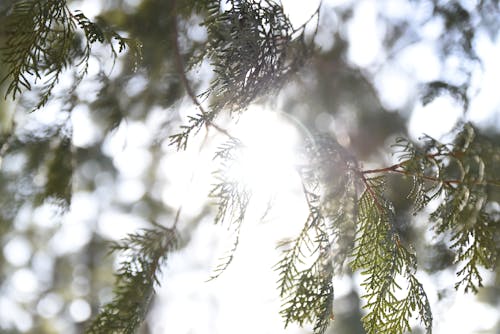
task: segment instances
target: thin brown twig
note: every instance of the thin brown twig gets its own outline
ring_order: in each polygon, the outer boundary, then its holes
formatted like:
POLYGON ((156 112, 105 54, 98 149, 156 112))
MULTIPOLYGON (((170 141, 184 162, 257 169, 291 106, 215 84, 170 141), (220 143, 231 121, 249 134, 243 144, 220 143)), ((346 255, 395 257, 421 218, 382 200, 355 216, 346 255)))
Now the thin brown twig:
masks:
POLYGON ((178 37, 177 20, 175 6, 175 1, 173 1, 174 10, 173 11, 173 25, 172 40, 174 48, 174 54, 179 75, 184 87, 185 87, 186 92, 193 102, 200 110, 204 114, 208 114, 204 108, 198 100, 193 90, 192 89, 186 76, 182 58, 179 47, 178 41, 178 37))
POLYGON ((313 18, 317 16, 317 21, 313 35, 314 36, 316 35, 318 30, 320 17, 320 13, 322 5, 322 0, 321 0, 318 5, 318 6, 311 16, 302 24, 298 27, 294 29, 293 28, 292 34, 297 32, 301 30, 305 30, 306 26, 313 20, 313 18))
POLYGON ((175 230, 180 219, 180 215, 182 211, 183 207, 182 203, 177 210, 172 228, 173 229, 175 230))
POLYGON ((383 214, 385 211, 380 203, 376 194, 369 183, 363 172, 360 172, 359 174, 362 181, 365 186, 366 190, 370 195, 373 199, 374 202, 378 209, 380 214, 383 214))
POLYGON ((363 175, 368 174, 378 173, 391 172, 395 171, 399 168, 400 168, 405 164, 409 162, 409 160, 407 160, 400 163, 395 164, 387 167, 376 169, 362 170, 361 172, 363 175))
MULTIPOLYGON (((175 216, 174 221, 172 228, 175 229, 180 219, 180 216, 183 208, 183 204, 181 204, 178 209, 175 216)), ((208 132, 206 132, 205 136, 199 148, 198 153, 198 159, 200 158, 201 152, 205 146, 208 141, 208 132)), ((188 187, 188 191, 190 187, 190 186, 193 182, 195 175, 195 173, 196 167, 192 172, 189 182, 188 187)), ((199 166, 198 162, 195 166, 199 166)))
POLYGON ((234 140, 236 138, 230 134, 227 130, 219 126, 210 120, 208 116, 209 114, 202 105, 199 101, 196 95, 192 89, 186 76, 185 69, 179 47, 178 40, 178 26, 177 19, 176 0, 172 0, 172 39, 176 64, 179 75, 182 83, 185 89, 187 94, 193 102, 199 109, 204 117, 203 118, 207 126, 211 126, 219 132, 234 140))
MULTIPOLYGON (((209 113, 207 112, 199 101, 196 95, 192 89, 186 76, 183 62, 178 42, 178 28, 177 19, 176 0, 172 0, 172 18, 173 22, 172 27, 172 40, 174 48, 174 54, 179 75, 187 94, 193 102, 199 109, 204 117, 205 124, 212 127, 221 133, 225 135, 231 139, 236 139, 229 132, 211 121, 206 117, 209 113)), ((183 205, 181 204, 178 209, 177 209, 172 228, 176 228, 179 221, 181 213, 182 213, 183 205)), ((199 150, 201 151, 207 141, 207 137, 206 135, 199 150)), ((190 181, 191 183, 194 177, 194 173, 193 174, 190 181)), ((207 133, 208 136, 208 130, 207 133)))
MULTIPOLYGON (((409 176, 416 176, 421 178, 427 180, 435 182, 441 182, 449 185, 454 184, 459 184, 464 182, 463 180, 455 179, 442 179, 435 177, 419 174, 415 174, 408 171, 400 169, 411 160, 407 160, 387 167, 375 169, 365 170, 359 171, 362 175, 378 173, 394 173, 403 174, 409 176)), ((472 183, 474 184, 481 185, 492 184, 490 185, 500 186, 500 180, 485 180, 480 182, 478 181, 472 183)))
MULTIPOLYGON (((375 173, 379 173, 395 171, 399 168, 401 168, 402 167, 413 160, 409 159, 393 165, 386 167, 378 169, 374 169, 361 171, 361 173, 366 174, 375 173)), ((440 153, 430 154, 425 155, 425 157, 429 159, 433 159, 440 156, 445 156, 447 155, 454 156, 451 152, 448 154, 444 154, 440 153)))

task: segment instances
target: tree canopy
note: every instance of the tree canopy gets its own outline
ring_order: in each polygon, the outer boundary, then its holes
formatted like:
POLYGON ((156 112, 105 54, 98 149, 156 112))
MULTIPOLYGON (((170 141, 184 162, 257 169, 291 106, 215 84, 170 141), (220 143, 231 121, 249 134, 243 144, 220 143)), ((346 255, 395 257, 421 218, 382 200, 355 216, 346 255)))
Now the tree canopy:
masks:
POLYGON ((453 2, 436 0, 319 2, 307 11, 291 1, 259 0, 115 0, 105 4, 88 1, 50 0, 19 0, 0 3, 0 120, 0 233, 3 251, 0 255, 0 327, 7 332, 153 333, 148 314, 155 304, 155 291, 169 282, 168 260, 197 243, 196 232, 207 220, 228 228, 228 249, 222 253, 207 280, 218 280, 236 260, 246 226, 267 220, 276 205, 275 195, 262 190, 269 184, 291 187, 284 201, 300 228, 279 234, 279 259, 269 271, 276 273, 276 296, 280 298, 283 329, 296 324, 315 333, 400 333, 433 331, 433 301, 442 297, 428 294, 427 278, 451 271, 455 280, 445 283, 459 294, 489 292, 491 308, 500 305, 498 253, 500 249, 500 178, 499 105, 490 75, 492 49, 498 52, 500 19, 499 1, 453 2), (449 126, 447 135, 414 134, 410 128, 425 111, 425 123, 449 126), (348 294, 337 298, 335 282, 343 276, 359 284, 348 294), (279 122, 286 124, 297 141, 290 142, 279 122), (250 113, 258 120, 246 128, 241 125, 250 113), (287 167, 281 152, 289 149, 293 156, 287 167), (302 218, 294 201, 302 202, 305 214, 302 218), (257 149, 252 148, 252 138, 262 140, 257 149), (273 123, 268 115, 278 115, 279 123, 273 123), (348 307, 336 307, 343 299, 348 307))

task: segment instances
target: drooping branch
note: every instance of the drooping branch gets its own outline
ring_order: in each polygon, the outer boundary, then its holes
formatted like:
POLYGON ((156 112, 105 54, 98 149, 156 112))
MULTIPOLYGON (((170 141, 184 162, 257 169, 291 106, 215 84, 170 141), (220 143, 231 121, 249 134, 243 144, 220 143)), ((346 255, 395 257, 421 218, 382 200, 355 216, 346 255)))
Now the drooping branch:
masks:
POLYGON ((389 173, 396 173, 413 178, 413 185, 408 198, 414 201, 414 212, 422 211, 433 199, 439 199, 440 205, 428 214, 437 234, 449 233, 451 237, 451 248, 456 254, 456 261, 460 262, 461 268, 456 275, 460 278, 454 287, 464 286, 465 290, 476 292, 482 284, 482 278, 477 267, 494 268, 499 249, 492 243, 498 233, 498 211, 492 203, 493 199, 491 187, 498 187, 500 183, 497 179, 486 179, 485 175, 497 176, 498 161, 500 151, 499 147, 488 139, 480 136, 471 124, 467 123, 457 129, 452 144, 443 144, 430 137, 423 137, 427 141, 422 150, 405 139, 398 139, 396 146, 404 160, 396 164, 383 168, 364 170, 358 172, 365 185, 366 191, 377 205, 375 192, 364 175, 377 174, 381 177, 389 173))
POLYGON ((161 268, 168 256, 177 246, 177 233, 175 229, 169 229, 156 225, 151 229, 144 229, 141 233, 132 234, 112 247, 112 250, 120 252, 124 257, 116 274, 116 281, 114 289, 114 299, 103 307, 101 311, 86 330, 86 334, 100 334, 104 333, 117 334, 134 334, 145 318, 154 293, 155 286, 158 282, 158 278, 161 268))
POLYGON ((136 62, 141 56, 141 43, 135 40, 122 37, 112 29, 104 28, 91 21, 82 13, 78 11, 72 12, 67 5, 67 1, 55 0, 40 1, 32 0, 17 1, 12 7, 5 19, 5 45, 0 50, 0 55, 6 68, 6 73, 0 79, 0 84, 5 82, 7 86, 5 97, 10 96, 14 99, 24 91, 38 88, 38 101, 33 110, 39 109, 47 104, 64 71, 71 68, 77 69, 76 79, 72 88, 73 90, 86 74, 93 44, 97 42, 109 44, 114 57, 118 56, 113 45, 113 40, 118 42, 120 52, 127 48, 134 52, 136 62), (75 43, 83 33, 83 48, 79 43, 75 43))
MULTIPOLYGON (((295 31, 281 4, 271 0, 229 0, 222 10, 220 0, 209 0, 204 4, 207 15, 202 25, 206 27, 209 40, 204 46, 200 56, 192 59, 210 59, 214 75, 209 87, 202 95, 212 98, 208 109, 202 106, 187 80, 178 44, 178 34, 176 13, 174 8, 172 21, 174 26, 172 34, 176 65, 183 84, 188 95, 200 111, 197 115, 189 117, 188 124, 181 126, 181 132, 171 136, 171 144, 185 150, 191 132, 196 133, 204 125, 213 127, 230 138, 235 139, 227 131, 213 123, 216 116, 223 111, 231 113, 241 113, 258 98, 279 91, 286 81, 303 66, 313 49, 313 43, 306 43, 305 38, 306 23, 295 31)), ((319 15, 319 10, 313 15, 319 15)))

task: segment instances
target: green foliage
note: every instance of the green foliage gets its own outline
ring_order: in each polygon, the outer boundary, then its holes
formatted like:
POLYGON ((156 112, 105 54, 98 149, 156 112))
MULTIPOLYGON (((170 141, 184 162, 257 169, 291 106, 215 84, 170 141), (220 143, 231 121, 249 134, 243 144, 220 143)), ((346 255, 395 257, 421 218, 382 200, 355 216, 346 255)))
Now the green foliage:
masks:
POLYGON ((123 38, 111 30, 104 30, 92 22, 81 12, 72 13, 66 5, 66 1, 56 0, 39 1, 33 0, 15 2, 5 21, 4 27, 7 38, 5 44, 0 50, 1 57, 7 68, 7 74, 0 79, 0 83, 7 82, 6 97, 10 95, 15 99, 24 89, 31 90, 41 81, 38 101, 34 108, 35 110, 45 106, 64 70, 68 68, 79 68, 78 77, 82 78, 86 73, 91 50, 91 44, 105 41, 111 45, 113 54, 117 56, 111 41, 115 38, 119 44, 119 53, 128 46, 136 53, 140 53, 140 44, 130 39, 123 38), (82 45, 77 30, 78 25, 83 31, 85 38, 82 45))
POLYGON ((47 179, 44 193, 42 196, 43 199, 52 199, 63 208, 68 209, 71 203, 72 191, 73 161, 72 162, 73 156, 71 142, 70 138, 58 138, 59 142, 56 149, 53 152, 53 156, 47 167, 47 179))
POLYGON ((285 249, 283 259, 274 267, 280 274, 278 284, 280 295, 284 301, 281 313, 285 319, 285 326, 292 321, 301 325, 305 322, 313 322, 315 326, 315 333, 322 333, 326 328, 332 315, 333 289, 332 279, 333 275, 333 267, 331 261, 331 252, 325 219, 322 215, 318 206, 319 197, 311 193, 307 194, 310 213, 303 229, 297 239, 282 242, 280 246, 285 249))
POLYGON ((123 259, 116 275, 116 281, 114 290, 115 296, 113 300, 105 306, 86 331, 86 333, 93 334, 113 333, 126 334, 134 334, 144 319, 153 295, 155 284, 159 284, 158 276, 168 256, 177 246, 177 236, 175 230, 155 225, 155 228, 144 230, 140 233, 130 235, 119 243, 113 245, 112 250, 120 252, 123 259))
POLYGON ((13 156, 22 157, 22 163, 18 163, 12 175, 6 175, 2 180, 0 189, 4 192, 9 192, 9 189, 15 190, 13 196, 4 196, 4 200, 0 202, 0 206, 16 208, 32 197, 36 206, 49 202, 57 206, 62 212, 66 212, 71 204, 74 168, 74 153, 70 138, 58 126, 44 129, 35 135, 29 134, 10 135, 6 137, 0 155, 0 162, 10 164, 9 159, 13 156))
POLYGON ((257 97, 277 91, 282 85, 284 80, 302 66, 309 50, 305 45, 303 28, 299 31, 294 29, 290 21, 284 12, 282 6, 272 0, 256 1, 227 1, 231 8, 221 12, 220 8, 222 1, 216 0, 208 3, 208 15, 203 25, 207 28, 209 41, 206 51, 206 55, 211 61, 217 77, 212 81, 210 89, 204 94, 215 94, 215 100, 211 106, 211 110, 220 110, 224 108, 231 111, 242 111, 257 97))
POLYGON ((305 151, 305 160, 309 163, 300 170, 304 193, 309 209, 309 215, 301 232, 296 239, 283 241, 280 245, 283 250, 283 257, 275 267, 280 277, 278 283, 280 294, 284 301, 282 312, 286 325, 291 322, 298 322, 301 326, 305 322, 313 322, 315 333, 323 333, 333 317, 332 305, 333 301, 333 288, 332 281, 334 274, 340 273, 353 241, 353 232, 355 216, 356 187, 353 179, 356 162, 334 139, 324 136, 320 136, 307 143, 305 151))
POLYGON ((479 265, 489 270, 494 268, 498 254, 495 240, 499 237, 498 218, 498 210, 494 209, 494 203, 490 198, 494 190, 493 187, 498 187, 498 181, 486 179, 486 176, 494 176, 500 157, 500 148, 484 138, 477 137, 476 132, 472 125, 467 123, 457 132, 453 143, 446 145, 426 136, 426 145, 423 150, 417 150, 410 144, 403 145, 404 157, 411 157, 400 165, 401 172, 411 174, 414 179, 414 189, 417 188, 412 196, 416 200, 417 208, 425 205, 433 199, 441 198, 441 203, 435 211, 431 213, 430 218, 434 225, 435 232, 439 235, 449 234, 451 243, 451 249, 456 252, 456 260, 461 267, 457 274, 459 281, 455 284, 456 289, 463 285, 466 292, 470 290, 477 293, 477 288, 482 286, 482 280, 479 270, 479 265), (434 185, 430 188, 423 187, 430 180, 434 185))
POLYGON ((9 69, 7 74, 1 81, 10 80, 6 95, 12 94, 13 99, 22 92, 22 88, 31 90, 32 75, 37 80, 45 79, 42 89, 41 98, 35 109, 42 107, 47 101, 64 68, 68 66, 74 56, 74 22, 69 19, 71 15, 63 1, 55 0, 42 2, 38 1, 28 1, 16 3, 13 8, 11 13, 7 18, 8 22, 5 28, 8 34, 6 45, 2 50, 3 61, 8 65, 9 69))
POLYGON ((367 292, 362 296, 366 301, 364 308, 368 309, 368 314, 363 317, 364 326, 368 333, 402 333, 412 330, 408 320, 412 315, 413 311, 417 310, 421 320, 425 325, 427 333, 431 333, 432 325, 432 317, 428 301, 421 285, 415 276, 416 268, 416 258, 401 244, 398 234, 394 231, 393 220, 394 211, 391 204, 383 196, 385 184, 384 177, 364 178, 366 188, 360 198, 356 237, 356 244, 353 250, 353 259, 351 266, 353 270, 360 270, 362 275, 367 276, 361 285, 367 292), (406 292, 400 281, 402 278, 406 279, 406 292), (405 292, 405 297, 398 296, 405 292))

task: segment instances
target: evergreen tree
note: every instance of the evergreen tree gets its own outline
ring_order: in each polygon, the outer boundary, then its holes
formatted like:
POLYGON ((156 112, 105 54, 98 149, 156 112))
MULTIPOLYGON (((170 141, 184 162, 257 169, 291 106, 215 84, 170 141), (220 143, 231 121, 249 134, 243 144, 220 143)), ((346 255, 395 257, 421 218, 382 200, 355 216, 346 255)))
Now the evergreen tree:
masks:
POLYGON ((418 271, 454 270, 457 280, 449 284, 461 293, 478 293, 484 284, 484 268, 494 274, 496 284, 490 287, 498 296, 500 149, 497 127, 484 128, 467 121, 475 98, 481 60, 476 43, 482 38, 498 39, 499 2, 482 0, 472 7, 440 0, 403 2, 419 15, 397 19, 381 11, 379 21, 386 32, 382 39, 386 60, 367 66, 357 65, 347 57, 352 42, 345 32, 359 9, 355 3, 335 6, 322 3, 303 24, 292 23, 282 2, 271 0, 201 0, 175 1, 143 0, 134 5, 126 1, 113 1, 92 19, 65 0, 18 0, 0 4, 0 78, 5 101, 0 107, 0 160, 3 164, 0 176, 0 236, 6 249, 20 243, 33 252, 17 265, 7 249, 0 257, 2 290, 8 291, 21 265, 36 273, 42 263, 50 263, 36 296, 19 301, 19 308, 33 320, 37 332, 49 333, 62 330, 46 319, 44 304, 52 298, 71 305, 83 295, 90 305, 91 321, 71 326, 73 331, 91 333, 134 333, 149 330, 144 322, 159 284, 168 284, 168 275, 160 275, 170 254, 190 243, 191 228, 208 216, 234 232, 230 250, 215 269, 212 280, 223 274, 236 256, 240 238, 256 196, 252 186, 233 173, 243 163, 247 144, 231 126, 253 106, 280 99, 285 116, 295 121, 303 137, 299 145, 300 164, 295 168, 309 213, 299 234, 278 244, 283 256, 274 268, 278 276, 277 290, 283 302, 281 313, 285 326, 312 324, 314 333, 325 333, 330 326, 357 326, 342 320, 352 315, 337 314, 334 308, 334 278, 359 272, 362 278, 359 315, 365 333, 403 333, 413 330, 412 319, 417 319, 426 333, 432 333, 433 316, 426 288, 419 279, 418 271), (169 185, 159 168, 164 154, 180 155, 202 138, 201 155, 210 134, 224 141, 215 153, 214 183, 208 199, 216 204, 215 214, 208 207, 189 219, 179 207, 167 207, 157 190, 169 185), (395 109, 383 100, 377 67, 398 58, 405 48, 426 38, 419 26, 438 22, 442 25, 434 41, 444 69, 459 58, 461 65, 428 81, 414 83, 420 90, 395 109), (83 196, 99 198, 100 206, 140 217, 149 225, 117 242, 109 242, 92 216, 77 252, 66 252, 50 245, 67 229, 71 229, 72 203, 83 196), (143 194, 132 200, 120 200, 117 189, 125 181, 107 147, 111 136, 129 123, 148 124, 152 133, 143 148, 150 162, 140 176, 143 194), (416 142, 411 140, 404 125, 412 109, 448 95, 463 109, 463 117, 443 140, 426 135, 416 142), (88 131, 75 117, 85 111, 93 121, 95 134, 87 134, 85 145, 75 145, 76 132, 88 131), (113 259, 104 255, 109 246, 120 261, 113 278, 109 269, 113 259), (434 241, 426 239, 415 222, 423 216, 434 241), (320 123, 325 116, 336 121, 336 132, 320 123), (207 67, 211 68, 210 81, 193 75, 207 67), (47 210, 57 215, 37 224, 47 210), (101 295, 113 282, 112 297, 101 295), (327 46, 319 41, 326 36, 334 42, 327 46), (85 292, 74 287, 85 280, 85 292), (426 252, 436 253, 432 260, 426 260, 426 252), (201 37, 191 30, 202 27, 201 37), (387 163, 389 153, 397 160, 387 163), (333 17, 337 27, 327 23, 333 17), (365 168, 370 163, 380 167, 365 168))

